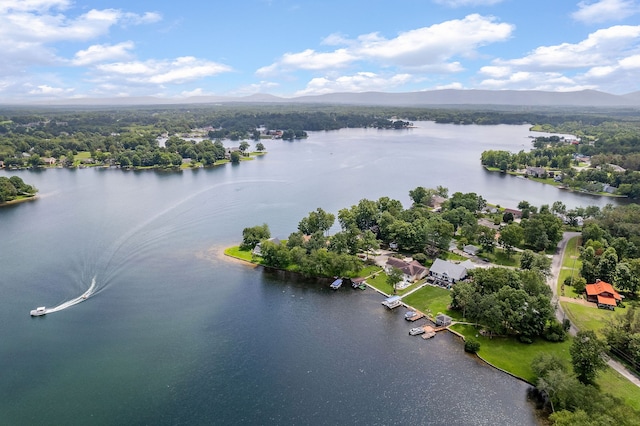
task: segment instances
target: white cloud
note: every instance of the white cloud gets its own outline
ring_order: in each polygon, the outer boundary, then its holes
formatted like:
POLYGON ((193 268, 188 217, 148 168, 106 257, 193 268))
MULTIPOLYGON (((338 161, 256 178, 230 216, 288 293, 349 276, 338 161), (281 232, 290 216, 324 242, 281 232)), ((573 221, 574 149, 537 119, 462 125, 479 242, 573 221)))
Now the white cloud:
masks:
POLYGON ((236 90, 229 93, 232 95, 236 95, 240 96, 245 95, 250 95, 260 93, 267 93, 270 91, 279 87, 279 83, 267 81, 260 81, 260 82, 243 86, 236 90))
POLYGON ((84 66, 100 62, 114 61, 126 59, 130 59, 132 55, 130 52, 134 47, 134 42, 128 41, 113 45, 93 45, 88 47, 87 49, 76 52, 71 64, 78 66, 84 66))
POLYGON ((287 70, 292 69, 317 70, 331 68, 343 67, 357 59, 345 49, 339 49, 333 52, 325 53, 318 53, 311 49, 298 53, 288 53, 284 54, 277 67, 270 66, 261 68, 258 72, 260 74, 266 74, 278 68, 287 70))
POLYGON ((7 11, 47 11, 51 9, 65 9, 71 5, 71 1, 67 0, 0 0, 0 13, 3 13, 7 11))
POLYGON ((405 84, 411 81, 413 77, 408 74, 398 74, 389 76, 377 74, 372 72, 359 72, 354 75, 346 76, 341 76, 336 78, 328 77, 323 77, 313 78, 307 85, 305 89, 297 92, 295 96, 306 95, 312 95, 340 92, 358 92, 388 90, 405 84))
POLYGON ((504 0, 433 0, 435 3, 451 7, 474 6, 489 6, 497 4, 502 2, 504 0))
POLYGON ((571 15, 573 19, 586 23, 599 23, 616 20, 618 21, 638 13, 640 9, 634 0, 599 0, 597 1, 582 1, 578 3, 578 10, 571 15))
POLYGON ((554 91, 573 91, 589 89, 597 89, 596 85, 583 84, 575 79, 566 76, 560 73, 546 72, 530 72, 520 71, 514 73, 503 79, 486 79, 481 82, 480 86, 486 89, 499 90, 509 89, 516 90, 524 89, 529 90, 554 91))
POLYGON ((53 96, 72 93, 74 89, 69 89, 53 87, 46 85, 40 85, 35 88, 29 91, 28 94, 33 95, 40 95, 53 96))
POLYGON ((95 69, 100 73, 98 79, 102 81, 118 81, 125 83, 162 85, 167 84, 178 84, 231 71, 231 68, 226 65, 189 56, 177 58, 173 60, 156 60, 120 62, 96 65, 95 69))
POLYGON ((508 76, 512 72, 511 67, 507 66, 484 66, 480 68, 479 72, 493 78, 499 78, 508 76))
POLYGON ((478 74, 484 78, 480 83, 482 87, 495 89, 508 88, 550 90, 564 90, 597 89, 615 93, 625 93, 632 87, 637 87, 637 76, 640 72, 640 26, 624 26, 620 25, 601 29, 590 34, 583 40, 577 43, 563 43, 558 45, 538 47, 528 55, 521 58, 511 59, 495 59, 492 64, 480 68, 478 74))
POLYGON ((582 68, 601 65, 617 60, 633 51, 638 49, 640 38, 640 26, 615 26, 599 30, 591 34, 584 40, 576 44, 566 43, 553 46, 541 46, 525 57, 511 60, 501 60, 493 61, 495 65, 509 66, 531 70, 546 70, 550 71, 582 68))
POLYGON ((511 24, 497 22, 495 18, 472 14, 462 19, 449 21, 401 33, 396 38, 388 39, 377 33, 364 34, 352 40, 334 34, 324 39, 324 44, 341 44, 345 46, 330 52, 317 52, 311 49, 296 53, 286 53, 280 60, 257 71, 257 75, 270 75, 282 72, 301 70, 326 70, 346 67, 358 62, 368 62, 386 66, 397 66, 408 72, 431 72, 454 73, 463 69, 459 62, 451 60, 456 56, 469 57, 476 56, 478 48, 488 44, 507 40, 511 35, 514 28, 511 24))
MULTIPOLYGON (((59 65, 71 63, 69 61, 58 57, 54 48, 56 42, 73 42, 91 40, 109 33, 110 29, 116 25, 134 25, 154 22, 161 18, 156 12, 148 12, 141 15, 122 11, 117 9, 90 10, 75 16, 72 15, 71 2, 67 0, 0 0, 0 50, 4 56, 0 67, 0 75, 13 75, 27 71, 32 65, 59 65)), ((71 62, 75 61, 78 66, 88 62, 92 51, 93 46, 79 53, 71 62)), ((122 53, 118 58, 125 59, 122 53)), ((115 53, 115 46, 111 52, 115 53)))
POLYGON ((433 88, 433 90, 437 90, 452 89, 460 90, 464 89, 464 85, 462 83, 458 82, 453 82, 448 84, 442 85, 438 85, 433 88))

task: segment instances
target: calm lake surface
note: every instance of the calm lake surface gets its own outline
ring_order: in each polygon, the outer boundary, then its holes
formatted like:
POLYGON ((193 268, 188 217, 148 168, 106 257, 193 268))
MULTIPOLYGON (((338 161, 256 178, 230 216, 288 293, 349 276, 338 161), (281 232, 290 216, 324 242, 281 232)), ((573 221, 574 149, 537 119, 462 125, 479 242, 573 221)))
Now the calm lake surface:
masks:
POLYGON ((142 172, 97 169, 0 172, 0 176, 16 174, 40 189, 39 200, 0 209, 1 254, 0 259, 0 307, 1 339, 0 424, 91 425, 296 424, 349 424, 536 425, 535 413, 527 398, 527 385, 493 369, 465 354, 458 339, 446 333, 428 341, 408 336, 402 310, 387 311, 374 291, 329 290, 327 285, 256 268, 221 256, 223 248, 239 243, 243 227, 268 223, 274 236, 287 238, 302 217, 319 207, 334 213, 365 198, 393 197, 409 205, 408 191, 418 186, 447 186, 450 192, 477 192, 489 201, 513 208, 523 198, 536 205, 561 199, 568 207, 605 204, 611 200, 573 194, 525 180, 487 172, 478 164, 481 151, 488 149, 529 149, 528 126, 458 126, 419 122, 417 128, 398 131, 352 129, 313 133, 303 142, 264 141, 269 154, 252 162, 178 173, 142 172), (41 318, 31 318, 28 312, 38 306, 52 307, 81 295, 95 278, 98 291, 87 301, 41 318))

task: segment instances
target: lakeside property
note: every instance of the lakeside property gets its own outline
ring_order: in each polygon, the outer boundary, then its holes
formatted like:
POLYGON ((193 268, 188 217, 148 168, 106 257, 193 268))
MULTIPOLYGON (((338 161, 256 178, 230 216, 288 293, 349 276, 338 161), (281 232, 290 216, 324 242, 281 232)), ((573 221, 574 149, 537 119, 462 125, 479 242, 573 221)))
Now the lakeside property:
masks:
MULTIPOLYGON (((378 267, 370 266, 356 275, 366 278, 367 285, 386 297, 396 293, 405 307, 419 313, 435 323, 437 315, 444 314, 453 319, 452 325, 444 327, 466 340, 472 340, 480 342, 480 350, 476 353, 479 357, 492 366, 529 383, 535 383, 537 377, 532 368, 533 361, 541 354, 552 355, 567 363, 571 361, 570 349, 573 343, 572 336, 561 342, 549 342, 537 337, 527 345, 519 341, 515 337, 495 336, 484 332, 485 327, 468 323, 460 311, 451 309, 451 290, 429 283, 425 277, 398 291, 388 283, 387 274, 383 262, 378 267)), ((627 404, 635 409, 640 409, 640 389, 619 373, 610 368, 597 377, 597 384, 603 391, 620 398, 627 404)), ((261 264, 260 258, 248 251, 235 247, 225 250, 225 254, 256 264, 261 264)), ((571 260, 577 250, 576 240, 572 238, 569 250, 560 253, 567 253, 571 260)), ((553 283, 559 282, 559 274, 552 278, 553 283)), ((380 263, 380 255, 374 256, 380 263)))

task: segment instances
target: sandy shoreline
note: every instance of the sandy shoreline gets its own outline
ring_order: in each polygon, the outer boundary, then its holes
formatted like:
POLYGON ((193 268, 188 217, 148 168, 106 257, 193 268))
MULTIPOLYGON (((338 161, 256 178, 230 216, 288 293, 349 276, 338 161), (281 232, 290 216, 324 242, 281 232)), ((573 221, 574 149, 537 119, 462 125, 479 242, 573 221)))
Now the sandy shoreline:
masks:
POLYGON ((3 207, 18 204, 25 202, 37 200, 38 196, 34 196, 32 197, 25 198, 14 200, 9 201, 1 203, 0 202, 0 207, 3 207))

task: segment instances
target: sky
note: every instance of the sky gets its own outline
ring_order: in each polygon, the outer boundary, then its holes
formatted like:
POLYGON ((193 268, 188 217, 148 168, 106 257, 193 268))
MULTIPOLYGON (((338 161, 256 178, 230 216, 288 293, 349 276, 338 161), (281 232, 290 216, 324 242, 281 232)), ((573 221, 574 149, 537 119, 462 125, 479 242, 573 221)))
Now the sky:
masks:
POLYGON ((640 90, 640 0, 338 0, 183 0, 179 1, 67 0, 0 0, 0 102, 29 102, 61 99, 154 96, 164 98, 181 98, 193 96, 247 96, 261 92, 286 97, 343 92, 407 92, 453 88, 462 89, 574 91, 592 89, 621 95, 640 90))

